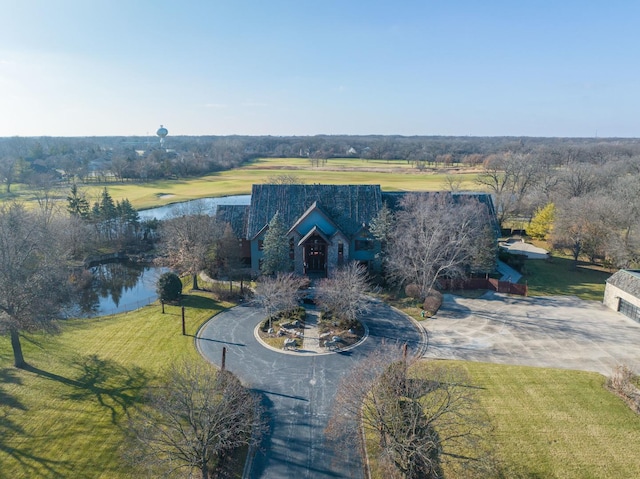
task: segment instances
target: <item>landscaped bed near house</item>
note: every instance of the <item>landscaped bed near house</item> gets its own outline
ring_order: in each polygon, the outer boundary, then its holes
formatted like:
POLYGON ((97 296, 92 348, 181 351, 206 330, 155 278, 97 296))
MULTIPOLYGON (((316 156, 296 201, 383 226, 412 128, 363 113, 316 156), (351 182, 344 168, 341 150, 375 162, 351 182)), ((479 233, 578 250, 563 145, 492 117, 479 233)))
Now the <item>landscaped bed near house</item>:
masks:
POLYGON ((327 346, 327 343, 333 341, 334 347, 339 349, 351 346, 361 340, 365 332, 363 325, 358 321, 348 321, 335 318, 331 312, 323 311, 318 324, 318 328, 320 336, 320 347, 327 346), (340 338, 335 342, 334 338, 340 338))
POLYGON ((263 321, 258 329, 259 338, 266 344, 274 348, 283 349, 287 339, 296 341, 296 348, 302 345, 306 315, 306 310, 301 306, 293 310, 276 313, 263 321))

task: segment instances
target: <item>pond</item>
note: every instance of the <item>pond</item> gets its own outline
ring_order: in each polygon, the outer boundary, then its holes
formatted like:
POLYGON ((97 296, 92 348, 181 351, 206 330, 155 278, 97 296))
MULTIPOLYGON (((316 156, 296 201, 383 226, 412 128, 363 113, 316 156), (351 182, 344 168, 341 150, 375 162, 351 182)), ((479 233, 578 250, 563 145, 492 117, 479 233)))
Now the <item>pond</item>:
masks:
POLYGON ((208 214, 214 214, 218 205, 250 205, 251 195, 234 195, 232 196, 210 198, 204 198, 157 207, 139 211, 139 216, 142 221, 155 218, 159 220, 163 220, 169 218, 173 215, 184 213, 189 214, 200 212, 204 212, 208 214))
MULTIPOLYGON (((151 303, 157 299, 156 284, 159 276, 170 269, 150 265, 123 261, 103 263, 88 269, 92 274, 91 284, 83 291, 76 305, 67 312, 68 317, 93 317, 125 312, 137 309, 151 303)), ((140 219, 144 221, 155 218, 159 220, 163 220, 177 214, 203 212, 214 214, 218 205, 246 205, 250 204, 251 195, 235 195, 223 197, 197 199, 139 211, 140 219)))
POLYGON ((82 291, 76 305, 67 314, 71 317, 93 317, 125 312, 134 310, 151 303, 157 299, 156 286, 159 277, 170 269, 141 263, 125 262, 104 263, 88 269, 92 274, 92 280, 90 286, 82 291))

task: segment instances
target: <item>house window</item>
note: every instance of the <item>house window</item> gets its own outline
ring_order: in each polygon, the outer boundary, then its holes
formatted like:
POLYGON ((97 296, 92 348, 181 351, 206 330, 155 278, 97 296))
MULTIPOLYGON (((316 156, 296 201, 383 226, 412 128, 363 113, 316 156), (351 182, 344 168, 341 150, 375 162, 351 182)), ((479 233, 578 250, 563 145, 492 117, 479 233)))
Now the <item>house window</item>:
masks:
POLYGON ((292 260, 296 259, 295 258, 295 254, 294 239, 292 236, 289 240, 289 258, 292 260))
POLYGON ((360 238, 355 240, 355 251, 369 251, 374 249, 374 245, 372 240, 364 238, 360 238))
POLYGON ((339 242, 338 245, 338 265, 340 266, 344 264, 344 244, 341 242, 339 242))
POLYGON ((264 242, 261 238, 259 241, 258 239, 258 249, 259 251, 263 251, 264 247, 264 242))

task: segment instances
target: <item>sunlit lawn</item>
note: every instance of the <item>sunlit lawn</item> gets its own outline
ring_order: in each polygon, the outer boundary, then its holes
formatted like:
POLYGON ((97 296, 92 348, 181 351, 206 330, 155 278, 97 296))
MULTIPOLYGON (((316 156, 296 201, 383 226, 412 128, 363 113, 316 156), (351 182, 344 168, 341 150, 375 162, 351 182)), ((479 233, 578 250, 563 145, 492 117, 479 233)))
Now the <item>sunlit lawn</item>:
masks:
MULTIPOLYGON (((384 191, 413 191, 424 190, 431 191, 448 189, 445 169, 419 171, 405 161, 345 159, 332 159, 322 166, 313 166, 308 159, 292 158, 277 158, 275 159, 258 159, 242 167, 197 178, 152 181, 144 183, 113 182, 85 187, 87 197, 92 204, 98 199, 102 189, 106 186, 114 200, 129 199, 135 208, 142 209, 198 198, 226 196, 240 194, 251 194, 251 184, 267 182, 269 178, 281 175, 294 175, 303 183, 349 184, 380 184, 384 191)), ((35 193, 22 185, 12 186, 15 196, 0 195, 0 201, 16 198, 33 201, 35 193)), ((476 173, 460 173, 456 176, 462 180, 460 187, 466 190, 477 190, 478 186, 475 182, 476 173)), ((68 188, 64 187, 53 192, 53 196, 62 201, 66 199, 68 188)), ((454 168, 446 170, 454 173, 454 168)))
POLYGON ((637 446, 640 440, 640 417, 631 411, 624 402, 604 388, 604 377, 596 373, 466 362, 465 366, 478 386, 482 388, 480 395, 482 405, 487 411, 495 428, 493 438, 505 478, 547 478, 570 479, 637 477, 640 470, 640 457, 637 453, 637 446))
POLYGON ((184 357, 198 358, 193 337, 200 325, 224 307, 206 296, 190 295, 184 300, 187 336, 181 335, 181 307, 165 306, 166 313, 162 315, 160 305, 154 304, 137 311, 99 319, 72 320, 65 323, 60 334, 55 336, 29 335, 23 339, 25 358, 33 369, 24 371, 13 368, 10 344, 6 337, 0 337, 0 478, 47 477, 100 478, 118 478, 133 477, 122 463, 119 452, 128 413, 138 400, 142 389, 153 382, 161 370, 174 361, 184 357))
MULTIPOLYGON (((449 361, 451 365, 461 366, 469 372, 474 386, 479 388, 480 407, 488 414, 490 427, 486 435, 494 447, 499 470, 495 476, 482 479, 608 479, 639 477, 640 457, 637 453, 637 446, 640 440, 640 417, 634 413, 617 397, 604 388, 604 377, 596 373, 565 370, 449 361)), ((384 475, 374 471, 373 479, 384 479, 384 475)), ((420 371, 420 364, 413 371, 420 371)))

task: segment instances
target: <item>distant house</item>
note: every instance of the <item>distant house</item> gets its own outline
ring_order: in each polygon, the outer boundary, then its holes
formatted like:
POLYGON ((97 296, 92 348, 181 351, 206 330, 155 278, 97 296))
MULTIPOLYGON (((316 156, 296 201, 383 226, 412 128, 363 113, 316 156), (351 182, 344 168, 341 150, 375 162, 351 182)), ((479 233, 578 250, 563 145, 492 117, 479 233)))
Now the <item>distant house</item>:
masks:
POLYGON ((608 307, 623 314, 636 321, 640 322, 640 271, 636 270, 620 270, 607 279, 606 282, 603 304, 608 307))
MULTIPOLYGON (((290 256, 294 271, 299 274, 315 277, 330 277, 335 269, 351 261, 357 261, 372 271, 378 270, 377 255, 380 251, 380 244, 373 236, 370 229, 371 223, 385 203, 392 210, 397 209, 405 192, 383 193, 379 185, 257 184, 252 186, 251 202, 249 206, 233 205, 218 206, 218 215, 221 220, 230 223, 237 237, 242 240, 245 259, 254 273, 259 272, 262 255, 262 244, 270 221, 277 211, 287 228, 290 256)), ((486 205, 494 219, 495 213, 490 195, 480 193, 472 195, 486 205)), ((468 195, 461 193, 453 196, 468 195)))

